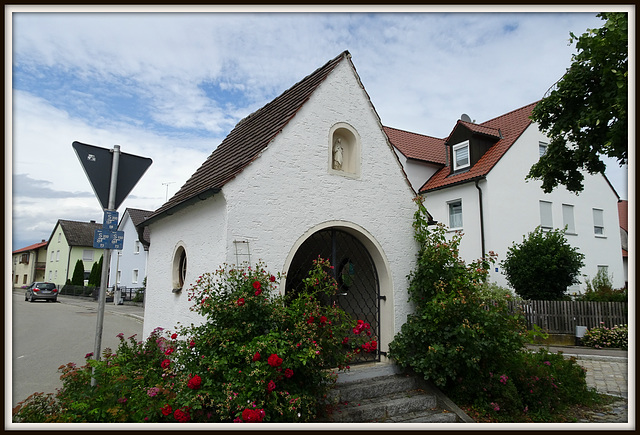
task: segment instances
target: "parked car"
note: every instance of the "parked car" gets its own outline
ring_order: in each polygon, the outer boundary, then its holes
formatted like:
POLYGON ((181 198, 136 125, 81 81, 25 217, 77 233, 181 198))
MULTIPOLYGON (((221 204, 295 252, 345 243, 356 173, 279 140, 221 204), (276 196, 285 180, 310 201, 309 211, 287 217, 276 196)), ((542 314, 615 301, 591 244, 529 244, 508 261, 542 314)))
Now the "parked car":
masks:
POLYGON ((25 297, 25 301, 33 302, 35 300, 39 299, 43 299, 48 301, 52 301, 56 302, 58 295, 58 290, 56 284, 52 283, 42 282, 33 282, 26 290, 25 297))

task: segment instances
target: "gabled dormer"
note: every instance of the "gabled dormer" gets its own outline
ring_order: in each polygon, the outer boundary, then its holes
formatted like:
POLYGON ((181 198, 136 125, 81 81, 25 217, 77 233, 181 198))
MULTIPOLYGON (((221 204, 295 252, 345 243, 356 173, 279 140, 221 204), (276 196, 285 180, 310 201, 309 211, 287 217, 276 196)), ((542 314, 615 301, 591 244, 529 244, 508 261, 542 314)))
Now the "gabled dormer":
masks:
POLYGON ((457 174, 467 171, 474 166, 489 149, 502 138, 501 130, 475 124, 464 120, 459 120, 446 141, 447 150, 450 170, 450 174, 457 174))

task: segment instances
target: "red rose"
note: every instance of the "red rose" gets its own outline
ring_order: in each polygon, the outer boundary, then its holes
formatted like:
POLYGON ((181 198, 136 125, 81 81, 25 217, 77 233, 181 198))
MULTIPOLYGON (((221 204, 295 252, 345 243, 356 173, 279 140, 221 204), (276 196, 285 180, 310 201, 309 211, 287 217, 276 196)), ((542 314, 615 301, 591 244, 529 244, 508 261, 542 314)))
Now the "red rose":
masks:
POLYGON ((327 322, 327 317, 325 316, 321 316, 320 321, 321 324, 323 324, 327 322))
POLYGON ((195 341, 193 340, 191 340, 189 344, 189 347, 192 348, 195 346, 195 341))
POLYGON ((260 352, 256 352, 253 357, 252 360, 254 362, 259 361, 261 357, 259 353, 260 352))
POLYGON ((276 389, 276 386, 274 381, 272 380, 270 381, 269 382, 267 388, 268 393, 269 393, 276 389))
POLYGON ((269 279, 270 281, 271 282, 275 282, 276 278, 275 276, 271 275, 269 279))
POLYGON ((168 359, 166 359, 162 361, 161 366, 163 368, 169 368, 171 363, 172 362, 168 359))
POLYGON ((278 357, 278 355, 276 354, 271 354, 269 358, 268 359, 268 364, 273 367, 278 367, 282 364, 283 360, 282 358, 278 357))
POLYGON ((199 389, 201 386, 201 377, 198 375, 193 376, 188 382, 188 388, 193 389, 199 389))
POLYGON ((176 339, 177 338, 177 334, 175 333, 171 335, 171 339, 176 339))
POLYGON ((187 422, 191 419, 189 413, 184 410, 180 409, 176 409, 174 413, 174 417, 177 421, 182 422, 187 422))
POLYGON ((259 289, 261 288, 261 284, 259 280, 258 282, 257 280, 253 282, 253 285, 254 289, 259 289))
POLYGON ((344 340, 343 338, 342 344, 346 344, 348 343, 349 339, 348 337, 344 337, 344 340))
POLYGON ((241 298, 237 300, 237 305, 239 306, 243 306, 245 303, 245 299, 243 298, 241 298))
POLYGON ((242 414, 242 420, 245 422, 262 422, 262 420, 264 416, 264 410, 245 409, 242 414))
POLYGON ((165 355, 169 355, 174 352, 174 349, 173 348, 169 348, 165 351, 165 355))
POLYGON ((307 321, 308 324, 312 324, 314 322, 314 318, 312 315, 307 321))
POLYGON ((164 416, 167 416, 172 413, 172 407, 168 404, 166 404, 162 409, 161 407, 161 411, 164 416))
POLYGON ((261 290, 260 288, 255 291, 255 296, 259 296, 262 292, 262 288, 261 290))
POLYGON ((293 377, 294 373, 292 369, 288 368, 287 368, 284 373, 286 378, 290 378, 293 377))

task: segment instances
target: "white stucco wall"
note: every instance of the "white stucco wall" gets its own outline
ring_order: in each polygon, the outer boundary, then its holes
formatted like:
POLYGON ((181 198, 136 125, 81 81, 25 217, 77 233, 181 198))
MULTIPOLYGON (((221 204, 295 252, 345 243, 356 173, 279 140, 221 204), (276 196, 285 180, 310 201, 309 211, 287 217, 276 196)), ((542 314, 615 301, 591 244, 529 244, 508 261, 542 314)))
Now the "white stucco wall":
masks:
POLYGON ((151 241, 147 266, 147 284, 145 298, 145 316, 143 333, 146 338, 156 327, 171 329, 179 322, 185 325, 202 323, 203 318, 189 310, 191 304, 188 300, 188 288, 202 273, 215 271, 217 267, 223 264, 227 258, 226 236, 227 232, 226 203, 223 193, 221 193, 205 200, 185 208, 166 218, 153 223, 150 227, 151 241), (175 253, 180 245, 185 249, 187 256, 187 271, 183 290, 177 294, 173 292, 174 285, 172 265, 175 253))
POLYGON ((349 64, 342 61, 293 119, 257 159, 223 188, 226 203, 212 204, 208 200, 152 225, 148 286, 149 297, 145 317, 145 335, 161 322, 168 323, 167 319, 185 319, 189 313, 185 295, 167 295, 166 274, 174 247, 178 240, 183 240, 188 248, 188 281, 194 280, 200 273, 212 270, 224 262, 236 263, 234 240, 249 240, 252 263, 262 260, 271 272, 285 271, 298 246, 315 231, 330 226, 341 226, 357 236, 371 252, 380 276, 381 295, 387 295, 387 301, 382 301, 380 346, 384 351, 411 309, 407 300, 407 275, 414 267, 416 248, 411 227, 415 205, 413 201, 414 192, 408 184, 392 148, 388 145, 376 115, 349 64), (329 168, 330 130, 337 123, 347 123, 358 133, 361 147, 360 175, 354 178, 332 173, 329 168), (150 296, 154 291, 163 291, 162 297, 150 296), (195 251, 204 258, 192 261, 195 251), (207 226, 216 225, 215 231, 205 231, 207 226), (197 241, 199 246, 196 250, 190 245, 197 241))
POLYGON ((135 226, 126 210, 118 227, 118 231, 124 231, 123 250, 113 250, 111 256, 110 273, 108 282, 110 287, 117 285, 132 288, 139 288, 143 286, 143 281, 146 275, 147 250, 145 251, 143 245, 139 242, 139 251, 135 253, 135 245, 138 240, 138 235, 135 226), (138 277, 137 282, 133 282, 133 271, 138 269, 138 277), (121 280, 116 284, 117 270, 121 270, 121 280))
MULTIPOLYGON (((614 287, 624 287, 624 273, 622 263, 616 196, 602 175, 585 175, 584 191, 578 195, 569 192, 563 186, 546 195, 540 187, 541 181, 534 180, 524 181, 530 167, 539 157, 538 141, 549 141, 533 124, 528 128, 479 185, 482 190, 485 233, 485 252, 493 251, 498 254, 498 262, 504 260, 507 251, 513 242, 521 243, 524 236, 540 225, 540 200, 552 202, 553 228, 563 228, 562 204, 573 205, 576 234, 566 234, 567 241, 585 254, 584 267, 580 272, 591 278, 596 274, 598 265, 607 265, 614 279, 614 287), (592 208, 604 209, 605 237, 594 236, 592 208)), ((463 207, 464 233, 460 253, 468 263, 482 256, 479 219, 478 194, 475 184, 471 183, 426 194, 425 204, 435 219, 448 225, 448 214, 447 201, 462 198, 463 207)), ((497 264, 490 274, 490 280, 507 287, 507 281, 497 264)), ((585 287, 583 277, 581 286, 582 292, 585 287)))
POLYGON ((437 172, 440 166, 423 162, 418 160, 408 159, 398 150, 394 148, 396 154, 403 167, 407 177, 415 191, 418 192, 424 184, 431 176, 437 172))

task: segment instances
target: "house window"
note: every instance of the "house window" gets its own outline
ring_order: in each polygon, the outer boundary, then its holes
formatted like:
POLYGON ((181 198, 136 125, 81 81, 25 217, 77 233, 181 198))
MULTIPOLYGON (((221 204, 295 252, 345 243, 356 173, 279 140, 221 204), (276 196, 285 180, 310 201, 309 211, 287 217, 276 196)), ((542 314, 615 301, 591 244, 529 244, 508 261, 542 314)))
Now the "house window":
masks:
POLYGON ((595 235, 599 235, 601 236, 605 234, 604 231, 604 221, 603 210, 594 208, 593 210, 594 232, 595 235))
POLYGON ((139 254, 140 252, 140 243, 137 239, 134 243, 134 254, 139 254))
POLYGON ((59 244, 61 240, 61 233, 59 233, 58 236, 57 240, 58 242, 59 244))
POLYGON ((50 262, 53 262, 54 258, 54 253, 52 250, 50 258, 50 262))
POLYGON ((136 284, 137 282, 138 284, 138 276, 139 272, 138 269, 134 269, 132 272, 132 283, 136 284))
POLYGON ((28 264, 29 262, 29 253, 22 253, 20 257, 20 263, 23 264, 28 264))
POLYGON ((469 141, 466 141, 459 144, 453 146, 453 153, 454 171, 470 166, 469 151, 469 141))
POLYGON ((26 273, 23 277, 23 284, 27 284, 27 276, 26 273))
POLYGON ((598 273, 604 274, 608 276, 608 265, 598 265, 597 267, 598 273))
POLYGON ((183 246, 179 246, 176 250, 174 255, 173 268, 173 292, 176 293, 181 291, 184 285, 186 276, 187 266, 187 259, 186 252, 183 246))
POLYGON ((58 272, 59 271, 55 270, 54 277, 54 279, 57 279, 58 277, 58 272))
POLYGON ((52 271, 49 271, 49 279, 51 282, 53 273, 52 271))
POLYGON ((93 261, 94 257, 94 251, 92 250, 83 250, 83 261, 93 261))
POLYGON ((20 275, 15 275, 15 284, 18 284, 19 276, 20 275))
POLYGON ((547 201, 539 201, 540 207, 540 225, 542 229, 549 230, 553 229, 552 208, 552 203, 547 201))
POLYGON ((541 157, 546 153, 548 146, 548 144, 544 142, 539 142, 539 157, 541 157))
POLYGON ((59 260, 60 252, 59 250, 57 251, 56 252, 56 262, 60 261, 59 260))
POLYGON ((462 205, 461 200, 457 200, 448 203, 449 211, 449 228, 462 228, 463 224, 462 213, 462 205))
POLYGON ((575 228, 574 213, 574 205, 562 204, 563 220, 563 224, 568 234, 576 234, 575 228))

